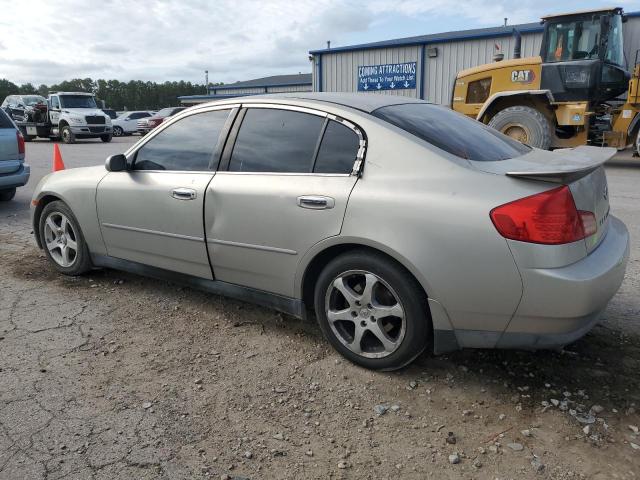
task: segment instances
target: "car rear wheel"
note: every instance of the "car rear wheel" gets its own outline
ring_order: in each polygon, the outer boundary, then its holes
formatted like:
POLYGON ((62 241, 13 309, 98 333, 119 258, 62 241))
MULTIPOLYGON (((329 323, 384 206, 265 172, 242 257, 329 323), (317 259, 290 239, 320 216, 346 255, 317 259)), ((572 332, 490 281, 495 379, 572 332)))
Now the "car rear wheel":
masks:
POLYGON ((58 271, 64 274, 73 276, 85 273, 92 269, 92 265, 88 248, 78 222, 70 208, 63 201, 54 201, 44 207, 39 220, 39 231, 41 242, 47 257, 58 271))
POLYGON ((108 135, 102 135, 100 138, 102 142, 107 143, 111 142, 112 140, 112 135, 110 134, 108 135))
POLYGON ((0 190, 0 201, 8 201, 12 200, 15 196, 16 192, 16 188, 12 188, 10 189, 0 190))
POLYGON ((551 127, 548 120, 542 113, 535 109, 527 106, 512 106, 498 112, 488 123, 489 126, 522 143, 538 148, 548 150, 551 145, 551 127))
POLYGON ((379 370, 392 370, 401 368, 415 359, 428 345, 431 331, 430 320, 425 294, 418 283, 407 271, 385 256, 371 252, 358 250, 338 256, 327 265, 318 278, 315 293, 315 311, 320 326, 327 340, 344 356, 351 361, 364 367, 379 370))
POLYGON ((75 143, 76 140, 75 135, 71 130, 70 126, 64 125, 60 130, 60 136, 63 142, 67 144, 71 144, 75 143))
POLYGON ((118 137, 123 136, 124 132, 121 126, 115 126, 113 129, 113 136, 118 137))

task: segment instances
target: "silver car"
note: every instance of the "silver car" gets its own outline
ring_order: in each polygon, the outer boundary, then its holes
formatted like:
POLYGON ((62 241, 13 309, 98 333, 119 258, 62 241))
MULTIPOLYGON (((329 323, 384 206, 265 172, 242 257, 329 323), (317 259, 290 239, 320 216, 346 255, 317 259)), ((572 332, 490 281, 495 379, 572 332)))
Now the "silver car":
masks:
POLYGON ((576 340, 590 330, 622 282, 630 250, 626 225, 609 213, 607 182, 602 165, 615 151, 590 146, 553 152, 532 149, 444 107, 398 96, 299 93, 220 101, 184 110, 125 152, 107 159, 106 166, 63 170, 44 178, 35 189, 32 214, 36 240, 58 271, 75 276, 96 267, 109 267, 188 284, 208 291, 268 306, 298 317, 314 314, 326 338, 340 353, 355 363, 374 369, 393 369, 405 366, 425 350, 441 353, 465 347, 532 348, 556 347, 576 340))

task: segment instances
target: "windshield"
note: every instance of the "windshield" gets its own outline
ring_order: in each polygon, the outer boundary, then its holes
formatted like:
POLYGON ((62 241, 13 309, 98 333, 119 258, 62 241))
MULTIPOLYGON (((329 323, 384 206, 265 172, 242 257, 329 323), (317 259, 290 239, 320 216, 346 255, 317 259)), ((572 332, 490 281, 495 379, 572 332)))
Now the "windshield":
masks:
POLYGON ((165 117, 170 116, 174 109, 174 107, 166 107, 168 108, 164 108, 157 112, 154 116, 157 117, 165 117))
POLYGON ((607 43, 605 53, 605 61, 607 61, 620 66, 625 66, 625 61, 623 48, 622 17, 621 15, 614 15, 611 19, 607 39, 607 43))
POLYGON ((548 24, 548 41, 545 62, 555 62, 585 59, 598 59, 598 48, 600 32, 600 21, 598 17, 590 19, 578 20, 570 22, 554 23, 548 24))
POLYGON ((22 97, 23 101, 26 106, 32 106, 38 104, 42 104, 46 103, 46 101, 44 97, 36 95, 27 95, 22 97))
POLYGON ((445 151, 462 158, 477 161, 497 161, 518 157, 530 152, 531 148, 514 140, 507 136, 477 121, 456 112, 446 107, 424 103, 412 103, 382 107, 372 112, 373 115, 394 125, 445 151))
POLYGON ((97 108, 97 106, 94 97, 86 95, 60 95, 61 108, 97 108))

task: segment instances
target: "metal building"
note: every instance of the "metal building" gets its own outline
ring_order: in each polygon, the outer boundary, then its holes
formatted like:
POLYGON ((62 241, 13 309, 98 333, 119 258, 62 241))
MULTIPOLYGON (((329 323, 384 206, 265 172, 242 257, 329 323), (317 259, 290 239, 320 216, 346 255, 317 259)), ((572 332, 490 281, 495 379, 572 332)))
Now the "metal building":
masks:
POLYGON ((177 99, 184 105, 192 105, 218 99, 269 93, 304 92, 312 91, 312 74, 293 74, 291 75, 279 75, 266 77, 224 85, 214 86, 209 87, 209 95, 203 95, 181 96, 177 99))
MULTIPOLYGON (((515 39, 512 32, 515 28, 521 33, 522 43, 521 47, 522 57, 539 55, 543 29, 540 22, 524 24, 440 33, 357 45, 310 51, 313 68, 313 91, 338 92, 370 92, 415 97, 439 104, 450 105, 454 79, 458 71, 491 62, 495 54, 502 53, 505 59, 512 58, 515 39), (401 82, 385 84, 362 84, 369 70, 378 73, 380 68, 405 80, 401 82)), ((636 50, 640 48, 640 12, 627 13, 628 20, 623 26, 626 58, 630 65, 634 63, 636 50)))

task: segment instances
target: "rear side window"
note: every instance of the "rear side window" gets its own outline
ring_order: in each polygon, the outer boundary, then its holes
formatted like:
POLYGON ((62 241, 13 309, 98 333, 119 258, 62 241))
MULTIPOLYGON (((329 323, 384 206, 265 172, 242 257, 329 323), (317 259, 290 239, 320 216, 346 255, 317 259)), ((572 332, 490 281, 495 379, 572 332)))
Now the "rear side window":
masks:
POLYGON ((219 138, 229 114, 230 110, 218 110, 193 115, 183 118, 160 132, 140 148, 137 153, 134 165, 134 170, 208 171, 219 138))
POLYGON ((493 161, 504 160, 521 156, 531 151, 530 147, 520 143, 481 123, 445 107, 424 103, 394 105, 380 108, 372 112, 373 115, 392 124, 449 153, 465 159, 477 161, 493 161))
POLYGON ((14 125, 4 110, 0 110, 0 128, 14 128, 14 125))
POLYGON ((322 126, 324 122, 324 118, 314 115, 295 111, 263 108, 248 109, 238 133, 229 165, 229 171, 250 172, 273 172, 306 173, 311 172, 313 157, 322 126))
POLYGON ((314 173, 341 173, 350 174, 353 170, 359 148, 359 137, 353 130, 338 122, 331 120, 328 124, 323 137, 314 168, 314 173))

